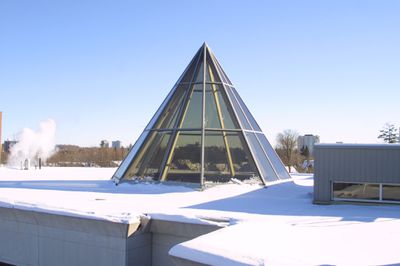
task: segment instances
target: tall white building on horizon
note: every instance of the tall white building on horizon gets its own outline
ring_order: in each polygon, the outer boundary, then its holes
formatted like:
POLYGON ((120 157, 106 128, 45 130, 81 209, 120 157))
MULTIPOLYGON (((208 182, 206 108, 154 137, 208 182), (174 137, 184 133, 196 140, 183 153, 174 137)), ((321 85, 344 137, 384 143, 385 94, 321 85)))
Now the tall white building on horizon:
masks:
POLYGON ((321 142, 318 135, 308 134, 303 135, 305 136, 300 136, 299 135, 297 143, 299 152, 307 147, 310 155, 313 156, 314 144, 321 142))
POLYGON ((111 147, 114 148, 118 149, 121 148, 121 141, 117 140, 116 141, 112 141, 112 143, 111 147))

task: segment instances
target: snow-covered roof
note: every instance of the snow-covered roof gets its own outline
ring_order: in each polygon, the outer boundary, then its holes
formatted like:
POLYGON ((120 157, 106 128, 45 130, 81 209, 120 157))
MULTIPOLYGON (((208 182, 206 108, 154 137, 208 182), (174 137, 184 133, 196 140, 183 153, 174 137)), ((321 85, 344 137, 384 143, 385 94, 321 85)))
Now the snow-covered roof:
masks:
POLYGON ((373 206, 361 205, 312 205, 313 180, 311 175, 294 175, 294 181, 266 187, 244 184, 229 184, 213 187, 203 191, 195 190, 187 187, 157 184, 134 184, 126 183, 116 186, 109 179, 116 169, 98 168, 44 168, 40 170, 16 170, 0 167, 0 206, 100 219, 126 223, 136 221, 143 215, 159 219, 202 223, 217 222, 229 222, 230 226, 175 246, 169 253, 175 256, 185 257, 191 260, 214 265, 265 264, 278 265, 317 265, 322 264, 371 265, 400 263, 397 240, 400 236, 400 206, 396 205, 373 206))
POLYGON ((388 144, 390 143, 373 144, 367 143, 369 144, 355 143, 321 143, 319 144, 315 144, 314 147, 317 148, 363 148, 382 149, 400 149, 400 144, 394 143, 388 144))

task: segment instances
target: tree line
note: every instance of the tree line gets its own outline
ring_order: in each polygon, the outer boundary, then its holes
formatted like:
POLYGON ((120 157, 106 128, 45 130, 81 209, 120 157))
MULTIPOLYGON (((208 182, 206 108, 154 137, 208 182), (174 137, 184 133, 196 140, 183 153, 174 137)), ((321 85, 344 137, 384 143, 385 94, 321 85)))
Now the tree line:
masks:
POLYGON ((47 165, 52 166, 81 166, 110 167, 114 167, 118 166, 119 162, 123 160, 127 153, 129 149, 121 147, 121 148, 82 147, 71 145, 58 145, 56 151, 51 157, 47 159, 47 165))

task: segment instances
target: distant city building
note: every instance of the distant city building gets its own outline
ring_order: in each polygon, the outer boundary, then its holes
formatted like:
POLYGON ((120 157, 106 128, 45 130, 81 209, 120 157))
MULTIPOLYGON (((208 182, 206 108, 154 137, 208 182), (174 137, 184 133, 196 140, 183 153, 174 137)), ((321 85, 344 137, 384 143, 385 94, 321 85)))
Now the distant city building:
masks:
POLYGON ((320 142, 319 136, 310 134, 306 134, 306 135, 298 137, 298 150, 301 151, 303 151, 307 146, 308 152, 309 150, 309 155, 313 156, 314 144, 316 144, 320 142))
POLYGON ((6 153, 10 153, 11 149, 17 142, 16 140, 10 141, 11 140, 7 140, 5 141, 4 142, 3 147, 3 151, 6 153))
POLYGON ((102 140, 100 144, 100 147, 103 148, 109 148, 109 142, 106 140, 102 140))
POLYGON ((112 148, 118 149, 121 148, 121 141, 117 140, 116 141, 112 141, 112 148))

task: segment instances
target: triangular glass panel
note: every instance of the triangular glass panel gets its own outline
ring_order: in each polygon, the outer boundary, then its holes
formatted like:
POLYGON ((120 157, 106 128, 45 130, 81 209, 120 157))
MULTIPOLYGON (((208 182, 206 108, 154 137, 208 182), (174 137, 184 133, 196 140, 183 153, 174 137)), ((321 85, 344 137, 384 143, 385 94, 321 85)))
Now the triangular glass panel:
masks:
POLYGON ((211 54, 211 56, 215 65, 219 72, 221 77, 223 80, 223 82, 228 83, 226 84, 232 85, 231 81, 229 79, 220 65, 218 61, 215 57, 215 56, 211 54))
POLYGON ((220 77, 216 69, 216 67, 210 55, 210 53, 207 53, 206 62, 206 82, 210 82, 212 83, 217 82, 215 83, 220 83, 221 81, 220 77))
POLYGON ((198 64, 198 62, 203 61, 201 60, 203 57, 203 49, 200 48, 199 50, 193 58, 183 74, 182 78, 177 82, 192 82, 193 76, 194 73, 198 64))

